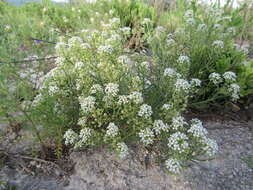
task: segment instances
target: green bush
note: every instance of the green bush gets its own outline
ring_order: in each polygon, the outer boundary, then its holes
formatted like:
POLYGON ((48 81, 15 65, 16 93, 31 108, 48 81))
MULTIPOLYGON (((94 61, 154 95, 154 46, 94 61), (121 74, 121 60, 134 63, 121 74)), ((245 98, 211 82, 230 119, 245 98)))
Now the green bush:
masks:
POLYGON ((62 37, 55 47, 59 56, 56 62, 57 66, 45 76, 42 89, 33 102, 33 107, 39 117, 37 121, 43 126, 47 137, 65 139, 66 145, 72 145, 76 150, 85 147, 106 145, 115 150, 122 159, 127 157, 129 150, 128 146, 139 143, 151 150, 158 150, 169 171, 173 173, 178 173, 187 161, 195 159, 205 154, 212 156, 217 150, 217 144, 206 136, 207 132, 203 127, 201 121, 194 119, 188 122, 181 116, 187 105, 188 97, 194 94, 199 86, 198 80, 193 79, 190 83, 179 73, 172 68, 163 67, 159 62, 148 62, 149 57, 137 53, 133 54, 130 50, 124 49, 123 45, 128 38, 129 33, 124 33, 125 28, 120 28, 120 19, 112 17, 102 30, 84 30, 77 36, 67 39, 62 37))
POLYGON ((169 33, 163 29, 163 32, 157 32, 157 29, 150 37, 150 46, 158 62, 165 67, 171 67, 176 68, 178 72, 183 73, 185 78, 196 78, 202 81, 202 86, 196 95, 190 99, 190 106, 196 108, 201 108, 213 105, 218 105, 223 104, 229 101, 234 101, 238 100, 240 95, 243 96, 253 92, 249 84, 252 76, 250 64, 245 67, 245 64, 248 60, 247 56, 248 52, 247 48, 239 45, 235 44, 234 37, 236 36, 236 32, 235 28, 230 26, 231 17, 224 15, 223 14, 222 10, 213 8, 204 10, 200 7, 190 6, 191 9, 186 10, 183 18, 183 22, 180 27, 169 33), (180 57, 185 58, 185 61, 180 61, 180 57))

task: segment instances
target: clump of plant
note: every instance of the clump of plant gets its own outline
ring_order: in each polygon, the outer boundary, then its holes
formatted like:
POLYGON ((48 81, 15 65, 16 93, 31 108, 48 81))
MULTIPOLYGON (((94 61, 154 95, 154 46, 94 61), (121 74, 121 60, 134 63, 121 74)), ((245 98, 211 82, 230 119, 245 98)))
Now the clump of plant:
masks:
POLYGON ((246 74, 249 70, 244 67, 248 60, 247 55, 247 48, 234 43, 233 37, 235 36, 236 32, 235 28, 228 26, 231 18, 228 16, 224 16, 221 10, 210 8, 203 12, 203 9, 198 9, 194 3, 185 13, 183 17, 183 22, 182 26, 171 32, 157 28, 150 38, 150 45, 157 60, 163 67, 167 67, 171 66, 177 69, 178 72, 182 73, 185 78, 199 78, 202 82, 202 86, 194 96, 190 98, 190 106, 197 108, 201 108, 213 105, 217 105, 231 101, 237 101, 240 97, 240 95, 244 96, 248 93, 252 92, 252 88, 245 83, 246 81, 242 82, 243 78, 241 75, 247 75, 248 81, 251 76, 246 74))
MULTIPOLYGON (((129 155, 131 144, 138 143, 151 150, 158 150, 158 155, 162 160, 168 170, 173 173, 179 173, 189 160, 195 160, 204 155, 213 156, 218 150, 216 142, 208 137, 207 131, 203 128, 201 120, 195 119, 188 122, 181 114, 187 106, 188 98, 195 94, 201 83, 198 79, 187 80, 183 74, 179 73, 173 65, 168 66, 141 54, 132 52, 128 49, 125 49, 123 45, 129 36, 129 29, 120 27, 120 18, 110 18, 108 22, 98 30, 89 29, 81 31, 78 36, 61 38, 55 47, 59 57, 56 61, 57 66, 44 77, 43 86, 33 101, 33 108, 37 113, 39 123, 43 126, 43 130, 47 138, 64 140, 65 144, 71 146, 75 149, 105 145, 113 149, 122 160, 129 155)), ((188 62, 184 57, 180 57, 179 61, 188 62)))

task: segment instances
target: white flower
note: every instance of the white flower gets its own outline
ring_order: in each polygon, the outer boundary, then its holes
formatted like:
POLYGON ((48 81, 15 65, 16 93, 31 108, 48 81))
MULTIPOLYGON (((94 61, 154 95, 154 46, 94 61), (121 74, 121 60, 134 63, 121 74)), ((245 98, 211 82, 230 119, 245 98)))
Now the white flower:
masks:
POLYGON ((201 80, 197 79, 198 78, 193 78, 192 80, 191 78, 190 85, 193 87, 200 87, 201 85, 201 80))
POLYGON ((86 125, 87 119, 88 118, 83 117, 81 119, 80 117, 78 121, 78 125, 79 125, 83 127, 86 125))
POLYGON ((135 104, 139 104, 143 102, 143 100, 142 93, 138 92, 139 91, 135 91, 131 93, 128 97, 131 101, 132 100, 135 104))
POLYGON ((237 34, 236 33, 236 31, 234 27, 229 27, 228 29, 227 27, 227 32, 233 35, 237 34))
POLYGON ((153 126, 153 128, 156 134, 158 135, 162 132, 160 131, 167 131, 168 129, 168 125, 166 124, 161 120, 155 120, 153 126))
POLYGON ((118 94, 119 90, 119 85, 114 83, 108 83, 105 88, 105 92, 107 95, 116 96, 118 94))
POLYGON ((194 25, 196 22, 194 18, 189 18, 186 20, 186 24, 190 25, 194 25))
POLYGON ((144 79, 144 88, 146 89, 150 87, 152 83, 151 82, 150 80, 146 79, 144 79))
POLYGON ((205 24, 199 24, 197 28, 198 31, 206 31, 207 29, 207 25, 205 24))
POLYGON ((218 151, 218 145, 215 140, 214 140, 207 138, 203 138, 203 142, 205 145, 205 147, 203 147, 204 151, 206 151, 206 153, 208 156, 212 156, 216 154, 218 151))
POLYGON ((58 66, 60 66, 64 65, 65 59, 64 57, 57 57, 55 60, 55 64, 58 66))
POLYGON ((213 46, 219 48, 224 48, 224 42, 220 40, 217 40, 213 42, 212 45, 213 46))
POLYGON ((228 71, 229 72, 225 72, 223 75, 223 79, 224 77, 225 81, 229 82, 233 82, 236 81, 236 74, 234 72, 228 71))
POLYGON ((122 159, 126 158, 128 154, 129 154, 127 145, 123 142, 119 143, 117 145, 117 151, 118 149, 120 159, 122 159))
POLYGON ((98 47, 98 52, 101 53, 107 53, 111 54, 113 51, 113 49, 111 45, 107 45, 103 46, 104 45, 98 47))
POLYGON ((152 114, 153 113, 152 110, 151 106, 147 105, 148 104, 144 104, 140 106, 140 109, 138 113, 138 116, 143 117, 146 119, 148 119, 152 114))
POLYGON ((164 104, 161 109, 164 110, 168 111, 169 110, 170 110, 172 106, 169 104, 164 104))
POLYGON ((87 142, 92 135, 93 130, 89 128, 85 128, 81 130, 79 136, 80 140, 83 144, 87 143, 87 142))
POLYGON ((71 38, 68 40, 68 45, 71 47, 77 45, 79 45, 83 43, 83 40, 79 37, 75 36, 71 38))
POLYGON ((132 61, 131 60, 128 56, 124 55, 120 56, 119 56, 117 60, 119 63, 124 64, 130 64, 132 61))
POLYGON ((108 137, 114 137, 118 135, 119 130, 118 126, 117 126, 112 122, 110 123, 109 124, 107 128, 107 130, 105 136, 108 137))
POLYGON ((121 40, 121 36, 118 34, 112 34, 110 39, 113 41, 121 40))
POLYGON ((50 82, 48 88, 48 92, 50 96, 52 96, 60 90, 56 83, 54 82, 50 82))
POLYGON ((109 106, 113 105, 113 101, 114 101, 112 96, 110 95, 108 96, 104 96, 102 100, 104 102, 109 106))
POLYGON ((189 18, 193 17, 194 13, 193 10, 186 10, 185 14, 183 15, 187 18, 189 18))
POLYGON ((150 70, 150 63, 145 61, 146 62, 142 62, 140 65, 147 70, 150 70))
POLYGON ((129 35, 131 31, 131 28, 129 27, 125 27, 118 29, 125 35, 129 35))
POLYGON ((92 86, 90 90, 90 94, 95 94, 101 92, 103 92, 103 89, 101 85, 97 84, 96 84, 92 86))
POLYGON ((176 116, 178 117, 174 117, 172 120, 172 124, 171 124, 173 129, 175 130, 179 130, 177 129, 185 126, 183 125, 187 125, 187 121, 186 123, 184 117, 180 116, 176 116))
POLYGON ((191 126, 189 130, 188 131, 190 134, 191 132, 193 136, 196 137, 205 137, 203 136, 207 135, 208 132, 207 131, 203 126, 201 121, 197 119, 192 119, 191 122, 191 126))
POLYGON ((43 98, 42 94, 39 93, 39 94, 34 97, 32 104, 32 106, 36 106, 40 104, 42 102, 43 98))
POLYGON ((145 25, 146 24, 150 24, 151 22, 152 21, 148 18, 144 18, 142 24, 145 25))
POLYGON ((72 129, 68 129, 65 133, 64 136, 66 146, 67 145, 73 145, 78 139, 78 134, 73 131, 72 129))
POLYGON ((182 55, 181 57, 180 55, 177 61, 179 63, 190 63, 190 58, 187 56, 182 55))
POLYGON ((230 85, 228 89, 228 90, 231 94, 231 97, 233 101, 235 101, 239 99, 240 90, 240 86, 238 84, 234 83, 230 85))
POLYGON ((81 43, 80 47, 85 50, 86 49, 90 49, 91 47, 89 43, 81 43))
POLYGON ((166 167, 171 173, 178 174, 182 168, 179 161, 175 159, 168 159, 165 161, 165 165, 166 167))
POLYGON ((165 32, 165 28, 161 26, 157 26, 155 29, 156 35, 160 35, 165 32))
POLYGON ((174 39, 166 39, 166 42, 168 46, 171 46, 177 43, 176 42, 174 39))
POLYGON ((187 80, 181 79, 177 79, 176 83, 174 84, 176 88, 177 91, 184 90, 182 91, 188 92, 191 86, 187 80))
POLYGON ((80 69, 84 67, 84 63, 82 62, 76 62, 74 67, 77 69, 80 69))
POLYGON ((149 145, 153 143, 154 134, 153 131, 149 128, 148 128, 141 130, 139 133, 139 137, 141 138, 140 141, 145 145, 149 145))
POLYGON ((220 74, 215 72, 211 73, 209 76, 209 80, 216 85, 217 85, 223 81, 223 79, 222 79, 220 74))
POLYGON ((124 105, 129 103, 129 99, 128 96, 124 95, 120 95, 119 98, 118 102, 116 102, 120 105, 124 105))
POLYGON ((218 30, 221 29, 222 25, 221 27, 221 24, 214 24, 214 29, 218 30))
POLYGON ((112 24, 116 24, 119 25, 120 23, 120 19, 119 18, 115 18, 115 17, 111 19, 108 21, 112 24))
POLYGON ((177 152, 182 153, 189 147, 188 141, 187 143, 188 138, 185 134, 180 132, 177 132, 173 134, 169 137, 168 142, 168 147, 175 151, 179 151, 177 152))
POLYGON ((91 112, 91 111, 95 109, 95 101, 96 101, 95 97, 91 96, 89 96, 85 98, 83 97, 79 97, 79 101, 81 106, 82 111, 85 113, 91 112))
POLYGON ((165 76, 170 77, 174 77, 176 75, 176 71, 174 69, 170 68, 166 68, 164 71, 164 76, 167 77, 165 76))

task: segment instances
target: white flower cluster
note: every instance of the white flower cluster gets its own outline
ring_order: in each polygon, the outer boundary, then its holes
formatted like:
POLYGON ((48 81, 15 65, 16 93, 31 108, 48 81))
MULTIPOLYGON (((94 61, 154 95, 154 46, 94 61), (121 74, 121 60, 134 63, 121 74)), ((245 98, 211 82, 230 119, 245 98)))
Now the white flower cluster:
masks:
POLYGON ((138 116, 143 117, 146 119, 150 118, 153 112, 152 111, 152 110, 151 106, 147 105, 148 104, 144 104, 140 106, 140 109, 138 113, 138 116))
POLYGON ((105 93, 110 96, 117 96, 117 95, 119 91, 119 85, 114 83, 108 83, 105 88, 105 93))
POLYGON ((111 45, 103 45, 98 47, 98 52, 101 53, 106 53, 111 54, 113 51, 113 49, 111 45))
POLYGON ((177 79, 175 84, 174 84, 176 88, 176 91, 180 91, 189 92, 190 88, 191 88, 191 84, 186 80, 182 79, 177 79))
POLYGON ((146 70, 150 70, 150 63, 146 61, 144 62, 143 62, 140 64, 141 66, 142 67, 146 69, 146 70))
POLYGON ((118 100, 117 104, 120 105, 124 105, 129 103, 129 99, 128 96, 124 95, 120 95, 118 99, 118 100))
POLYGON ((55 82, 50 82, 48 86, 48 92, 50 96, 52 96, 57 93, 60 89, 59 88, 55 82))
POLYGON ((129 151, 127 145, 123 142, 119 143, 117 145, 117 151, 118 149, 120 159, 123 159, 127 157, 129 153, 129 151))
POLYGON ((239 99, 240 87, 238 84, 234 83, 232 84, 228 87, 228 91, 231 93, 231 97, 233 101, 235 101, 239 99))
POLYGON ((230 82, 235 82, 236 80, 236 74, 234 72, 228 71, 229 72, 225 72, 223 75, 223 79, 224 77, 225 81, 230 82))
POLYGON ((93 130, 89 128, 83 128, 80 132, 79 138, 80 138, 79 142, 77 143, 78 145, 78 147, 80 147, 86 144, 89 139, 92 135, 93 130))
POLYGON ((128 56, 124 55, 120 56, 119 56, 117 60, 119 63, 124 64, 131 64, 132 62, 132 61, 128 56))
POLYGON ((66 146, 67 145, 74 145, 78 139, 78 134, 73 131, 72 129, 68 129, 65 133, 64 136, 66 146))
POLYGON ((153 143, 154 134, 152 130, 150 128, 146 128, 142 130, 139 132, 139 137, 141 138, 140 141, 145 145, 149 145, 153 143))
POLYGON ((171 38, 167 38, 169 39, 166 39, 166 44, 169 46, 175 45, 176 43, 177 42, 173 39, 171 38))
POLYGON ((189 18, 187 19, 186 20, 186 24, 190 25, 194 25, 196 22, 194 18, 189 18))
POLYGON ((224 48, 224 42, 220 40, 217 40, 213 42, 212 46, 219 48, 222 48, 220 49, 224 48))
POLYGON ((131 93, 128 97, 131 101, 132 100, 135 104, 139 104, 143 102, 143 100, 142 93, 138 92, 139 91, 135 91, 131 93))
POLYGON ((223 80, 220 74, 215 72, 211 73, 209 76, 209 80, 215 84, 216 85, 220 84, 223 80))
POLYGON ((187 9, 184 15, 185 18, 190 18, 194 16, 194 14, 193 10, 189 9, 188 11, 187 9))
POLYGON ((181 168, 182 169, 181 165, 179 161, 175 159, 169 159, 165 161, 165 166, 171 173, 176 174, 180 173, 181 168))
POLYGON ((131 28, 129 27, 123 27, 119 29, 124 35, 129 35, 131 32, 131 28))
POLYGON ((206 31, 207 29, 207 25, 205 24, 199 24, 197 28, 198 31, 206 31))
POLYGON ((88 118, 83 117, 79 118, 78 123, 78 125, 85 127, 84 126, 86 125, 87 119, 88 118))
POLYGON ((168 111, 169 110, 173 107, 172 106, 171 104, 164 104, 161 109, 164 110, 168 111))
POLYGON ((191 87, 200 87, 201 85, 201 80, 197 79, 198 78, 194 78, 192 79, 191 79, 190 83, 191 87))
POLYGON ((107 128, 107 130, 105 136, 108 137, 114 137, 118 135, 119 130, 118 126, 117 126, 112 122, 110 123, 109 124, 107 128))
POLYGON ((159 36, 163 33, 165 32, 165 28, 161 26, 157 26, 155 29, 155 33, 158 37, 159 36))
POLYGON ((203 142, 205 145, 204 150, 208 156, 212 156, 216 154, 218 151, 218 146, 215 140, 207 138, 205 138, 204 137, 203 142))
POLYGON ((75 36, 71 38, 68 40, 68 45, 71 47, 77 46, 83 43, 83 42, 82 38, 78 37, 79 36, 75 36))
POLYGON ((186 152, 185 151, 189 146, 188 141, 187 143, 188 138, 185 134, 180 132, 177 132, 173 134, 169 137, 168 142, 168 147, 175 151, 177 151, 180 153, 186 152))
POLYGON ((84 67, 84 63, 82 62, 76 62, 74 67, 76 67, 74 68, 78 70, 84 67))
POLYGON ((195 137, 200 138, 205 137, 205 134, 206 136, 208 132, 207 131, 203 126, 202 122, 200 120, 196 119, 192 119, 191 122, 191 126, 189 130, 187 131, 190 133, 195 137))
POLYGON ((166 68, 164 71, 164 76, 167 77, 174 77, 176 74, 177 73, 174 69, 170 68, 166 68))
POLYGON ((180 56, 179 57, 177 61, 177 62, 182 64, 183 63, 190 63, 190 58, 188 56, 182 55, 180 56))
POLYGON ((94 111, 96 98, 92 96, 89 96, 85 98, 81 96, 80 98, 79 96, 79 102, 81 106, 81 108, 84 113, 88 113, 92 111, 93 109, 94 111))
POLYGON ((109 20, 109 21, 111 24, 118 25, 120 24, 120 19, 115 17, 109 20))
POLYGON ((90 90, 90 94, 95 94, 101 92, 103 92, 103 89, 101 85, 97 84, 96 84, 92 86, 90 90))
POLYGON ((154 129, 156 135, 158 135, 162 132, 160 131, 166 131, 164 132, 168 131, 169 126, 166 124, 161 120, 155 120, 153 125, 153 129, 154 129))
POLYGON ((187 123, 184 118, 185 117, 179 116, 175 117, 172 119, 172 124, 171 124, 173 129, 176 130, 180 129, 178 128, 183 128, 186 124, 187 126, 187 123))

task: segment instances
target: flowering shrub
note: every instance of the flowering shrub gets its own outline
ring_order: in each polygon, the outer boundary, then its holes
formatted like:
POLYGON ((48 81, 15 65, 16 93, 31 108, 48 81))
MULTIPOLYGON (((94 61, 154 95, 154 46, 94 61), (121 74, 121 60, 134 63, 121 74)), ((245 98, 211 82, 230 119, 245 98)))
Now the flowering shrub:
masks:
MULTIPOLYGON (((186 161, 195 159, 203 155, 213 156, 217 150, 217 144, 207 137, 207 132, 203 127, 201 121, 194 119, 188 122, 181 115, 185 109, 189 97, 196 93, 201 84, 200 80, 195 78, 188 81, 185 77, 172 67, 166 67, 144 55, 135 53, 122 47, 129 34, 124 32, 126 28, 120 28, 120 18, 109 18, 108 23, 104 22, 100 30, 82 30, 79 36, 68 38, 61 38, 56 45, 56 51, 59 56, 56 61, 57 66, 44 77, 43 84, 40 92, 35 98, 33 102, 34 109, 41 113, 40 118, 42 126, 49 125, 42 122, 51 123, 51 136, 57 132, 61 139, 64 139, 65 144, 77 149, 89 146, 97 146, 104 144, 113 148, 121 159, 126 158, 129 154, 131 143, 136 142, 152 149, 158 149, 164 160, 169 159, 164 163, 170 172, 177 173, 183 168, 186 161), (45 106, 47 110, 53 110, 49 113, 45 113, 45 106)), ((190 61, 189 57, 181 55, 178 59, 178 63, 188 65, 190 61)))
POLYGON ((245 88, 245 83, 243 84, 241 75, 245 74, 244 64, 247 59, 247 48, 234 43, 234 37, 237 30, 229 25, 231 18, 223 13, 220 9, 208 8, 204 12, 202 8, 194 7, 192 3, 185 12, 183 18, 183 24, 178 28, 173 31, 167 33, 165 29, 158 36, 156 32, 150 34, 149 43, 157 60, 165 67, 173 67, 187 79, 192 78, 198 78, 194 82, 199 85, 201 81, 201 87, 196 94, 190 100, 190 106, 198 108, 204 107, 218 103, 225 103, 228 101, 237 101, 240 97, 240 95, 245 95, 245 89, 250 87, 249 86, 245 88))

